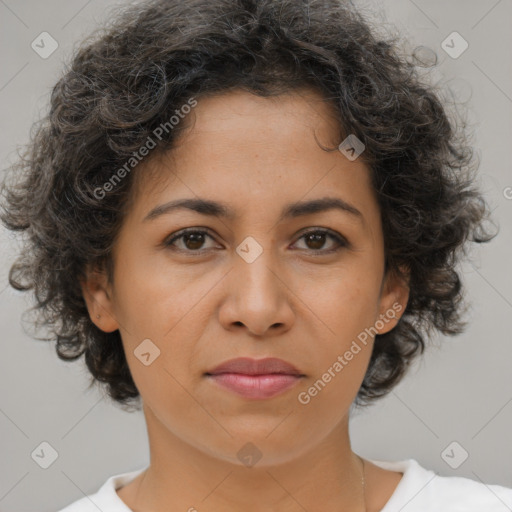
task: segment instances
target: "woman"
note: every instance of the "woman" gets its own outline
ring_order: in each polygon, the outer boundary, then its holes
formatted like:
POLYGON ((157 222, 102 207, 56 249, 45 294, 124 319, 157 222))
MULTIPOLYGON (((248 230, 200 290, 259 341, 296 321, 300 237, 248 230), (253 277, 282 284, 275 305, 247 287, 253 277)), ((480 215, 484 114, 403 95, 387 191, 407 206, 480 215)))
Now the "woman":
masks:
POLYGON ((364 460, 352 451, 348 427, 351 406, 368 406, 391 391, 422 351, 431 330, 451 335, 462 332, 460 280, 455 268, 467 240, 486 242, 493 237, 482 228, 489 210, 473 183, 474 163, 463 134, 457 134, 436 94, 420 82, 413 65, 399 58, 393 43, 375 38, 364 19, 346 2, 198 0, 184 2, 156 0, 128 8, 98 37, 85 43, 53 90, 50 113, 20 167, 26 171, 19 183, 5 188, 4 224, 10 229, 27 231, 27 250, 9 275, 12 287, 35 291, 43 321, 54 329, 59 358, 71 360, 83 355, 94 382, 103 383, 111 399, 127 407, 141 404, 149 433, 150 466, 111 477, 97 493, 72 503, 63 511, 285 511, 507 511, 512 507, 512 489, 461 478, 437 476, 413 460, 394 462, 364 460))

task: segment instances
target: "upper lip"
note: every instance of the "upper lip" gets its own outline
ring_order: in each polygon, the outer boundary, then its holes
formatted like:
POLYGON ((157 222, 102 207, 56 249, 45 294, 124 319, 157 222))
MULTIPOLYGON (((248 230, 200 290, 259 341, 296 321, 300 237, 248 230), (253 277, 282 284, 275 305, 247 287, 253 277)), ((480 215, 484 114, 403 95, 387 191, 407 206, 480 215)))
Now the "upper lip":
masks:
POLYGON ((302 375, 300 371, 290 363, 278 358, 271 358, 255 359, 245 357, 241 358, 237 358, 225 361, 213 369, 205 373, 208 375, 212 375, 224 373, 236 373, 250 375, 285 374, 292 375, 302 375))

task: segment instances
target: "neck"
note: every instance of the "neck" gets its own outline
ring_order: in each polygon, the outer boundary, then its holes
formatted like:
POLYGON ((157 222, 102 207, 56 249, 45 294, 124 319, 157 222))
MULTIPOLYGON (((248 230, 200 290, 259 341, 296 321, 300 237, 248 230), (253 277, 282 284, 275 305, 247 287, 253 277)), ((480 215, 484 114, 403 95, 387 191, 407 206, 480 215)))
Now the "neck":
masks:
MULTIPOLYGON (((227 443, 224 450, 218 448, 216 453, 208 446, 201 446, 196 441, 190 442, 173 434, 154 416, 149 408, 144 406, 148 430, 151 462, 145 473, 138 478, 137 485, 129 495, 133 496, 132 510, 152 509, 156 512, 172 510, 222 510, 227 512, 243 510, 249 512, 270 511, 291 512, 307 510, 322 510, 326 512, 343 510, 361 512, 365 510, 362 480, 362 461, 351 449, 348 428, 348 416, 318 444, 308 451, 295 453, 287 457, 267 443, 264 449, 252 448, 254 454, 260 451, 261 457, 253 466, 243 464, 236 456, 237 451, 247 444, 246 440, 226 437, 227 443)), ((249 444, 246 449, 250 455, 249 444)))

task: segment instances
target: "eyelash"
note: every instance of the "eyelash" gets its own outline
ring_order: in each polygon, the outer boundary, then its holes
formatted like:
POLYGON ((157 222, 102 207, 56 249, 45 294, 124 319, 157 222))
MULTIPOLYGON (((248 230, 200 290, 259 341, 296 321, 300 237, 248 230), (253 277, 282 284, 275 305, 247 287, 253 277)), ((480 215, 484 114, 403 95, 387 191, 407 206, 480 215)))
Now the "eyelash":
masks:
MULTIPOLYGON (((320 255, 332 254, 350 246, 349 242, 342 236, 330 230, 316 228, 303 233, 297 240, 297 241, 311 234, 325 234, 332 238, 338 243, 338 247, 329 250, 299 249, 302 250, 311 251, 320 255)), ((191 228, 180 231, 164 241, 163 245, 168 248, 193 255, 204 253, 213 249, 200 249, 196 250, 180 249, 173 246, 173 243, 188 234, 197 234, 206 235, 213 239, 215 238, 208 231, 195 228, 191 228)))

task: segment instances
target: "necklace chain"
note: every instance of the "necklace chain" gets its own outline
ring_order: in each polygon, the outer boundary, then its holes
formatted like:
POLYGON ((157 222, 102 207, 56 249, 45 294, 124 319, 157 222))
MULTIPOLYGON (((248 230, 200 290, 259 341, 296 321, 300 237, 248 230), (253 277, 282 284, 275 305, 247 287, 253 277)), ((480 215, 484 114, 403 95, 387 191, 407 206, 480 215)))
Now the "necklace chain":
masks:
POLYGON ((366 491, 365 472, 365 468, 364 459, 362 459, 358 454, 358 458, 361 460, 362 466, 362 480, 363 496, 364 512, 367 512, 366 501, 366 491))

